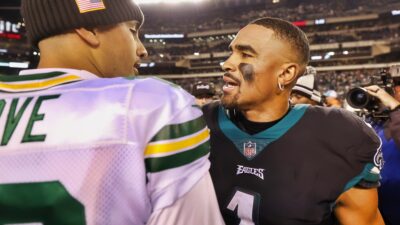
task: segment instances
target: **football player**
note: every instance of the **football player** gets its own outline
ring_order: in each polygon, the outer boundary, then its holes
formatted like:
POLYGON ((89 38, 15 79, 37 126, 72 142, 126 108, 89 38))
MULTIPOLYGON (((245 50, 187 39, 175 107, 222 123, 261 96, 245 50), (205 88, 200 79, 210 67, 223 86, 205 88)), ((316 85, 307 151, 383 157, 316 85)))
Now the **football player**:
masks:
POLYGON ((233 225, 245 224, 282 225, 334 224, 338 221, 345 225, 384 224, 377 206, 377 189, 381 164, 380 140, 371 128, 354 115, 341 109, 298 105, 292 107, 289 103, 290 93, 298 77, 304 73, 309 59, 309 45, 305 34, 298 28, 289 22, 274 18, 262 18, 252 22, 240 30, 230 45, 232 53, 223 65, 225 73, 223 79, 225 83, 221 103, 211 103, 203 107, 208 125, 211 131, 211 174, 216 190, 220 208, 226 223, 233 225))
POLYGON ((38 69, 21 71, 20 76, 0 76, 0 224, 96 225, 155 224, 169 225, 206 224, 223 224, 209 173, 209 132, 193 97, 182 89, 160 80, 152 78, 119 77, 138 74, 137 69, 140 59, 147 56, 147 51, 139 39, 139 30, 143 22, 142 10, 131 0, 23 0, 21 7, 29 38, 40 49, 41 55, 38 69))

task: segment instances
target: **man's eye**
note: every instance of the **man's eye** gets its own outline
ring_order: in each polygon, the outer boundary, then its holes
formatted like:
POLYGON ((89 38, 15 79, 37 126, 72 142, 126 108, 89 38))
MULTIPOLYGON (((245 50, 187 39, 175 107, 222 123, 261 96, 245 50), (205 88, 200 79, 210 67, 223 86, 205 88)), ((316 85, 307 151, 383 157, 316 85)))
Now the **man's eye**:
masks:
POLYGON ((130 31, 132 34, 136 34, 137 32, 137 30, 135 29, 130 29, 130 31))
POLYGON ((242 57, 244 58, 253 57, 251 55, 244 53, 242 53, 242 57))

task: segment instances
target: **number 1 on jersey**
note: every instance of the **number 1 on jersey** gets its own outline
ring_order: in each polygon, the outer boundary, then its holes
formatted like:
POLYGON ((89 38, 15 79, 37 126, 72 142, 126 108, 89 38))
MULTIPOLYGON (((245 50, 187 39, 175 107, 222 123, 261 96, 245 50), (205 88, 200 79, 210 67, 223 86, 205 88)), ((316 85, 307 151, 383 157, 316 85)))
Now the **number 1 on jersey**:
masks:
POLYGON ((260 195, 257 193, 248 191, 240 188, 236 188, 234 192, 233 196, 226 208, 234 212, 237 208, 237 215, 240 220, 240 224, 238 225, 257 225, 259 211, 260 195))

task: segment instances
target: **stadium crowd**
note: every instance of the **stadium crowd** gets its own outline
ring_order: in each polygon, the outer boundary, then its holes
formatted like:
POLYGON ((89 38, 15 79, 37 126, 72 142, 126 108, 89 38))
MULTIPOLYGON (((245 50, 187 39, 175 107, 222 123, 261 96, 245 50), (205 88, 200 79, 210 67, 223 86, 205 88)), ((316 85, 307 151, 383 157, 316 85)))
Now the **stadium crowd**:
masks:
POLYGON ((144 12, 152 13, 157 12, 156 16, 149 18, 149 23, 144 25, 144 32, 151 33, 175 32, 182 33, 187 33, 234 28, 238 28, 242 26, 253 19, 268 16, 282 18, 292 22, 300 20, 325 18, 334 17, 349 16, 379 12, 392 9, 394 4, 399 3, 395 0, 362 0, 358 1, 354 0, 349 1, 341 0, 325 2, 315 1, 300 1, 292 5, 288 4, 285 8, 268 3, 261 3, 257 5, 252 5, 248 6, 244 5, 237 6, 233 5, 229 7, 225 6, 223 9, 212 6, 208 9, 206 14, 200 12, 199 14, 193 14, 189 17, 185 14, 172 14, 169 12, 160 12, 153 8, 148 9, 144 6, 144 12), (165 26, 166 19, 175 26, 165 26))

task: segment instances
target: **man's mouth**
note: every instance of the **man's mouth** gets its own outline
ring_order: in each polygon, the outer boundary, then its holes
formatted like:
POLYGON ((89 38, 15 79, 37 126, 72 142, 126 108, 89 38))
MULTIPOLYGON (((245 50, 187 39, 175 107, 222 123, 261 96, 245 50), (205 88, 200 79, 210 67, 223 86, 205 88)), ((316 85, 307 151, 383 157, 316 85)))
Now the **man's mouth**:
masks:
POLYGON ((232 91, 235 88, 239 86, 240 82, 236 79, 231 74, 227 73, 223 76, 224 83, 225 83, 223 87, 223 91, 226 92, 232 91))
POLYGON ((137 74, 139 73, 140 64, 139 63, 135 63, 133 66, 133 71, 134 69, 136 75, 137 74))
POLYGON ((223 87, 225 89, 232 89, 238 86, 237 84, 233 83, 228 82, 230 83, 225 83, 223 87))

